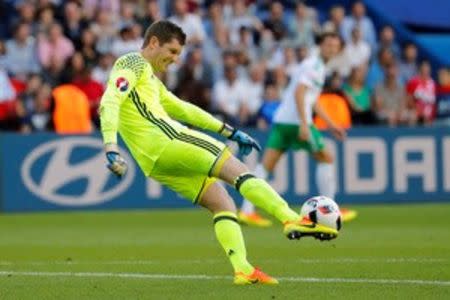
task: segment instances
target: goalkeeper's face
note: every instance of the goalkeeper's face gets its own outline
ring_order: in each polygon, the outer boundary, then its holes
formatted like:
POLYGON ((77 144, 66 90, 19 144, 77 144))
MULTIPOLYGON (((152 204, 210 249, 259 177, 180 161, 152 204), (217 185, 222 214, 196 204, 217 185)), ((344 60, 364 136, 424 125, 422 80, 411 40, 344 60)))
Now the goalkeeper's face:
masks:
POLYGON ((157 68, 159 72, 165 72, 170 64, 177 62, 179 58, 182 48, 178 40, 174 38, 169 42, 162 44, 158 42, 156 46, 155 44, 154 50, 153 63, 152 65, 157 68))

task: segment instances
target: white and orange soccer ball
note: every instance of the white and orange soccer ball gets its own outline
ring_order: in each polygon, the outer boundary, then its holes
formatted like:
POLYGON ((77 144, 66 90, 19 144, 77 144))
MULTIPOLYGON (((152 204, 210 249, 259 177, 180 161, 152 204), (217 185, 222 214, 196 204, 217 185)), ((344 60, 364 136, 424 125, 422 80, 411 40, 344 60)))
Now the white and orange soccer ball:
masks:
POLYGON ((342 226, 341 215, 339 207, 336 202, 332 199, 328 197, 322 196, 315 196, 305 201, 301 209, 300 213, 302 217, 307 219, 315 223, 335 229, 340 230, 342 226))

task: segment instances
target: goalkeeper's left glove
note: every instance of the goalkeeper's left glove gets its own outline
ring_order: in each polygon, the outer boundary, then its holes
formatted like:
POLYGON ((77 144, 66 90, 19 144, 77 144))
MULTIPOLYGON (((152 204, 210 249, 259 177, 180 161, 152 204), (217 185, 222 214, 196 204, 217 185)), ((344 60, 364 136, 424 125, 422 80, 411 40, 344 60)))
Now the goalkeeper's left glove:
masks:
POLYGON ((239 154, 246 156, 246 155, 250 154, 254 147, 257 151, 261 151, 261 147, 256 140, 255 140, 243 131, 234 128, 227 124, 224 124, 221 130, 220 129, 220 134, 224 136, 233 141, 237 142, 239 147, 239 154))
POLYGON ((120 178, 126 174, 127 169, 127 165, 125 160, 120 155, 118 146, 115 144, 109 143, 104 145, 104 147, 106 155, 108 162, 107 166, 109 170, 119 178, 120 178))

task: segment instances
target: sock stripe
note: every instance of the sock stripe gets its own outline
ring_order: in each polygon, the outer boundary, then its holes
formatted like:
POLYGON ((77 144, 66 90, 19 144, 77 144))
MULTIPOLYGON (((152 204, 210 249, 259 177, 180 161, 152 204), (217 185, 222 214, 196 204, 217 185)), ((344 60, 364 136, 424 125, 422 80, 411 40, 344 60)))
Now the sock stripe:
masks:
POLYGON ((255 178, 255 176, 254 175, 250 173, 245 173, 247 174, 243 174, 237 177, 235 181, 235 187, 238 192, 239 192, 241 185, 247 180, 251 178, 255 178))
POLYGON ((214 223, 215 224, 220 221, 225 220, 233 221, 237 223, 238 223, 238 219, 236 217, 225 215, 221 215, 219 216, 218 216, 213 219, 214 223))

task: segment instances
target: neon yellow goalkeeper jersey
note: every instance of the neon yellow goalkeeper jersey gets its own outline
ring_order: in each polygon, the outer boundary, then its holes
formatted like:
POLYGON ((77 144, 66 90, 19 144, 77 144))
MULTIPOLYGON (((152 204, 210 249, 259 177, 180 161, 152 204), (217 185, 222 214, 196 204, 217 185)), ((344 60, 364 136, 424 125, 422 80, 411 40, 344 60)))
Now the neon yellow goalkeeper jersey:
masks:
POLYGON ((129 53, 118 58, 114 65, 110 75, 106 90, 101 99, 100 110, 101 129, 104 143, 117 143, 117 132, 119 132, 130 151, 147 177, 153 168, 154 164, 170 141, 175 138, 179 139, 181 134, 188 129, 176 120, 193 125, 199 128, 217 132, 222 128, 222 122, 214 118, 210 114, 191 104, 181 100, 167 90, 163 83, 154 75, 151 65, 140 53, 129 53))

